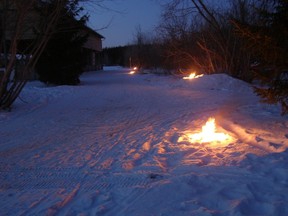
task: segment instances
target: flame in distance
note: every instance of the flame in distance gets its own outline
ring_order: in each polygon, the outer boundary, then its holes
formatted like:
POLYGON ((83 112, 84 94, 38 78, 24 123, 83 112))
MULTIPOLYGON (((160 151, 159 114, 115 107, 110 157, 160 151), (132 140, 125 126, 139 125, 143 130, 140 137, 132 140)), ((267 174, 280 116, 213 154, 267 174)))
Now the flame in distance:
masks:
POLYGON ((189 79, 187 80, 196 79, 204 76, 204 74, 196 75, 196 72, 191 73, 189 76, 182 77, 184 78, 182 79, 186 79, 184 80, 189 79))

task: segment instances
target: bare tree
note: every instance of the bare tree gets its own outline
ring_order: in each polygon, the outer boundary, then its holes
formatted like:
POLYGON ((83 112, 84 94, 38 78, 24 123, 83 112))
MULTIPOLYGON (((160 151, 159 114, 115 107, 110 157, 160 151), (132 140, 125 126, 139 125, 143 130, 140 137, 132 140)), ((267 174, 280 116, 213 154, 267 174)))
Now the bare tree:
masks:
MULTIPOLYGON (((249 81, 251 78, 247 71, 249 70, 250 55, 242 47, 243 42, 240 38, 235 36, 233 27, 230 21, 232 15, 223 9, 219 10, 213 5, 208 4, 207 1, 201 0, 174 0, 166 6, 165 11, 163 14, 163 20, 160 26, 161 32, 165 34, 166 40, 168 45, 167 54, 168 57, 173 57, 174 61, 176 60, 180 66, 184 60, 186 65, 189 64, 205 73, 211 73, 224 72, 236 77, 238 77, 249 81)), ((238 3, 234 1, 234 8, 241 16, 246 17, 245 13, 249 13, 248 7, 244 7, 242 3, 246 6, 244 0, 239 0, 238 3)))
POLYGON ((189 1, 174 0, 164 6, 164 11, 162 14, 162 19, 160 24, 158 28, 159 41, 162 41, 163 45, 165 48, 166 66, 171 69, 186 67, 189 65, 191 66, 191 62, 193 61, 193 54, 195 51, 195 38, 193 34, 197 28, 194 21, 193 16, 193 9, 195 12, 195 9, 191 7, 191 4, 187 4, 189 1))
MULTIPOLYGON (((235 77, 243 79, 250 82, 252 78, 249 72, 250 59, 251 57, 248 51, 243 48, 243 42, 240 38, 235 36, 233 27, 230 22, 231 18, 231 13, 227 12, 220 11, 220 13, 212 9, 208 8, 207 4, 205 4, 203 0, 191 0, 197 9, 199 13, 207 23, 207 26, 202 37, 203 39, 198 42, 199 45, 203 50, 206 53, 207 59, 211 59, 210 61, 213 66, 212 70, 219 72, 225 72, 235 77)), ((233 7, 235 14, 243 19, 247 18, 250 11, 248 5, 248 1, 244 0, 239 0, 237 1, 233 1, 233 7)))

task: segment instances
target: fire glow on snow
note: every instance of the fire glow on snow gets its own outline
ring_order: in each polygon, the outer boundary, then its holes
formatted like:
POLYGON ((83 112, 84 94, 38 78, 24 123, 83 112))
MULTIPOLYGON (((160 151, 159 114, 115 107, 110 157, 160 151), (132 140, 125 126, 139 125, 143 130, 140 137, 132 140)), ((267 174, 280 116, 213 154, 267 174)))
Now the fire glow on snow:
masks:
POLYGON ((215 119, 210 117, 204 126, 202 126, 202 131, 198 133, 190 134, 188 135, 190 143, 209 143, 213 145, 211 146, 218 147, 224 147, 230 144, 233 140, 233 138, 229 135, 225 133, 222 133, 216 132, 216 128, 215 119))
POLYGON ((183 79, 190 79, 188 80, 199 78, 204 76, 204 74, 196 75, 196 72, 191 73, 189 76, 183 77, 183 79))

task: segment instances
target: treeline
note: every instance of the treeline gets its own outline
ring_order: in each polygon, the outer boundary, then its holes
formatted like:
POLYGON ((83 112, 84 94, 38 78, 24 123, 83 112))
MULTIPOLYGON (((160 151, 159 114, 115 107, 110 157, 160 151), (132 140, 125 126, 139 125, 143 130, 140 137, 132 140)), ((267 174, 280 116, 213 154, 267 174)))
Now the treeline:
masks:
POLYGON ((126 67, 132 67, 136 66, 142 68, 163 68, 167 67, 165 64, 165 60, 163 51, 163 47, 159 44, 153 43, 154 44, 131 45, 123 46, 108 48, 103 49, 103 61, 104 65, 120 65, 126 67))
POLYGON ((226 73, 233 77, 252 83, 257 81, 263 83, 262 87, 255 88, 255 92, 260 95, 265 102, 272 103, 280 103, 283 109, 283 113, 288 113, 288 57, 288 0, 223 0, 220 7, 214 4, 210 6, 205 0, 174 0, 165 5, 162 15, 162 19, 156 30, 157 37, 147 39, 144 34, 138 31, 136 35, 135 44, 123 47, 109 48, 104 51, 104 64, 116 64, 125 66, 134 65, 152 68, 162 67, 175 71, 181 68, 191 68, 199 72, 208 74, 217 73, 226 73))

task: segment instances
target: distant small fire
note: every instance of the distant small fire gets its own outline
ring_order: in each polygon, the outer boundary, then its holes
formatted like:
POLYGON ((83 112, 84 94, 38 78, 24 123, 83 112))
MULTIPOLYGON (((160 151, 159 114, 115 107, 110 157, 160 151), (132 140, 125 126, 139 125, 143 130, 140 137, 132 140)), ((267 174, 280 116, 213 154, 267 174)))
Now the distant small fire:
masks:
POLYGON ((194 72, 189 75, 190 76, 183 77, 183 79, 187 79, 191 80, 192 79, 196 79, 204 76, 204 74, 196 75, 196 72, 194 72))
POLYGON ((202 130, 200 133, 190 134, 189 137, 190 142, 195 143, 195 142, 202 143, 210 143, 215 142, 219 143, 216 145, 220 147, 223 146, 227 145, 234 139, 229 135, 224 133, 220 133, 216 132, 216 128, 215 119, 210 117, 204 126, 202 126, 202 130))
POLYGON ((131 71, 128 73, 132 75, 135 74, 138 69, 138 67, 133 67, 131 71))

